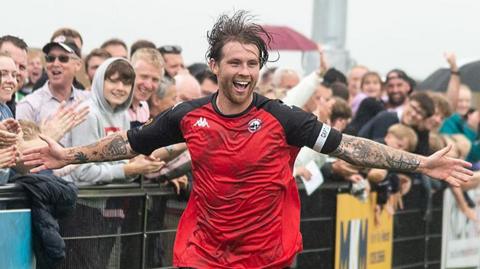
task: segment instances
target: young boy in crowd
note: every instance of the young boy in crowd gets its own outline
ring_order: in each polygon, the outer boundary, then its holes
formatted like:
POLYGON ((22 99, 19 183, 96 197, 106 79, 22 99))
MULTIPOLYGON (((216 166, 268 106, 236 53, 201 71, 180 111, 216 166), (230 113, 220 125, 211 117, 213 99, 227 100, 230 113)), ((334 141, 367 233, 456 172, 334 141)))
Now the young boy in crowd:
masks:
MULTIPOLYGON (((406 194, 410 189, 411 185, 411 181, 410 177, 404 174, 393 172, 387 170, 374 168, 369 170, 367 174, 367 178, 372 184, 372 189, 377 192, 377 199, 376 218, 378 219, 382 209, 385 209, 390 215, 394 214, 397 208, 403 209, 402 196, 406 194)), ((393 124, 388 130, 383 142, 390 147, 403 150, 410 152, 414 151, 417 145, 418 141, 417 135, 413 129, 403 124, 393 124)))

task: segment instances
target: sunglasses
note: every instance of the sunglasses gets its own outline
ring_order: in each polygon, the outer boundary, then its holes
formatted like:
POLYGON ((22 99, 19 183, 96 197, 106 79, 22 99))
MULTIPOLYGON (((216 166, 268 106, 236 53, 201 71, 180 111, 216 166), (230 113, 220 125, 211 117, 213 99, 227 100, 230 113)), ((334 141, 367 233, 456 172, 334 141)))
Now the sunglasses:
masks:
POLYGON ((58 57, 58 59, 61 63, 65 63, 69 62, 70 59, 75 59, 77 58, 66 55, 61 55, 57 56, 51 55, 46 55, 45 59, 47 63, 53 63, 58 57))
POLYGON ((182 48, 180 46, 176 45, 166 45, 159 47, 160 54, 161 53, 178 53, 178 54, 182 52, 182 48))

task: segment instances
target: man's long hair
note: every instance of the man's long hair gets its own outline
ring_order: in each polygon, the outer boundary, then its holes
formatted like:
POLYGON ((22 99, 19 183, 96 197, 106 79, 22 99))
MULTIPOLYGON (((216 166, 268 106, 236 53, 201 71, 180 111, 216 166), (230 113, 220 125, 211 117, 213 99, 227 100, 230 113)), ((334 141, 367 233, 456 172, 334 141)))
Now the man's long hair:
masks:
POLYGON ((236 41, 245 44, 253 44, 259 49, 259 55, 260 69, 267 62, 269 54, 268 51, 268 46, 272 39, 269 33, 261 26, 252 22, 253 16, 248 14, 248 12, 242 10, 236 12, 230 17, 225 14, 220 16, 216 23, 214 25, 211 31, 207 32, 207 37, 209 45, 209 48, 206 55, 207 61, 212 59, 219 63, 222 57, 222 49, 225 44, 232 41, 236 41))

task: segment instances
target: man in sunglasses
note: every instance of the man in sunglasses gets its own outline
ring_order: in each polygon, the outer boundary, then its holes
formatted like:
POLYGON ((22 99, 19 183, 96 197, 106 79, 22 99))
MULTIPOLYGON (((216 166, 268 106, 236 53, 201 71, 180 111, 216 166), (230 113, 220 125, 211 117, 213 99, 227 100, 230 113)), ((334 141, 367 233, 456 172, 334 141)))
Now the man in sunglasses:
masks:
POLYGON ((174 45, 166 45, 159 47, 159 49, 158 49, 162 56, 165 62, 165 75, 171 78, 174 78, 179 72, 180 71, 185 69, 185 67, 182 55, 181 56, 182 49, 180 46, 174 45))
MULTIPOLYGON (((76 72, 82 67, 80 50, 72 39, 62 36, 45 45, 42 50, 45 54, 46 65, 46 69, 48 80, 41 88, 24 98, 17 105, 17 119, 22 119, 32 121, 38 124, 52 115, 58 108, 63 101, 69 104, 87 97, 88 92, 82 91, 76 88, 73 84, 76 72)), ((59 141, 64 145, 71 145, 70 133, 68 133, 59 141)))

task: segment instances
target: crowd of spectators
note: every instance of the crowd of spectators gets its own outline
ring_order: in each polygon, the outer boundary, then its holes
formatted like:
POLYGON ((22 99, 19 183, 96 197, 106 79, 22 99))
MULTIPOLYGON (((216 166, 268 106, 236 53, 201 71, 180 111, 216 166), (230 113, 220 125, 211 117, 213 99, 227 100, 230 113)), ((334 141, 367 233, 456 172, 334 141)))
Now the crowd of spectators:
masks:
MULTIPOLYGON (((45 144, 45 137, 49 137, 67 147, 86 145, 112 133, 148 124, 155 117, 176 104, 212 94, 218 89, 217 80, 206 63, 196 63, 186 66, 182 54, 182 49, 179 45, 157 44, 147 40, 139 40, 129 47, 121 39, 111 38, 89 53, 82 52, 83 38, 75 29, 61 28, 54 32, 43 48, 31 48, 19 37, 8 35, 0 37, 0 184, 5 184, 17 174, 29 173, 29 167, 22 165, 18 158, 23 150, 45 144)), ((451 146, 450 156, 480 164, 479 128, 480 112, 473 106, 471 89, 462 84, 454 53, 447 53, 445 58, 450 68, 449 88, 443 93, 415 87, 417 82, 403 70, 393 69, 383 77, 371 67, 356 64, 346 75, 328 64, 324 51, 319 46, 320 62, 317 70, 303 77, 294 70, 287 67, 265 67, 255 91, 269 98, 281 99, 288 106, 297 106, 316 115, 319 120, 342 132, 371 139, 395 148, 427 156, 444 147, 451 146)), ((191 161, 186 145, 182 143, 159 149, 151 156, 139 156, 131 160, 69 166, 59 170, 47 171, 79 186, 115 183, 137 182, 140 176, 151 182, 172 185, 183 200, 188 198, 188 191, 192 184, 191 161)), ((313 172, 308 164, 313 162, 325 181, 346 181, 352 185, 352 193, 363 201, 372 190, 378 192, 378 212, 385 210, 391 214, 402 207, 402 196, 409 192, 413 181, 431 181, 425 175, 407 174, 378 169, 365 169, 338 159, 329 158, 308 148, 303 148, 298 155, 293 172, 299 183, 310 180, 313 172)), ((473 180, 459 188, 452 188, 459 207, 468 218, 478 221, 466 191, 477 187, 480 182, 480 172, 475 172, 473 180)), ((113 214, 106 214, 105 204, 93 206, 88 201, 79 201, 78 210, 87 215, 95 215, 99 218, 125 218, 121 207, 113 214)), ((90 263, 105 267, 110 249, 90 263)), ((432 191, 449 187, 445 184, 431 184, 432 191)), ((89 258, 75 259, 84 262, 89 258)))

